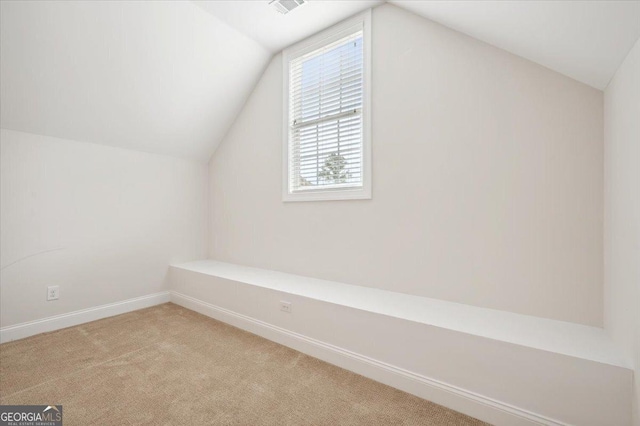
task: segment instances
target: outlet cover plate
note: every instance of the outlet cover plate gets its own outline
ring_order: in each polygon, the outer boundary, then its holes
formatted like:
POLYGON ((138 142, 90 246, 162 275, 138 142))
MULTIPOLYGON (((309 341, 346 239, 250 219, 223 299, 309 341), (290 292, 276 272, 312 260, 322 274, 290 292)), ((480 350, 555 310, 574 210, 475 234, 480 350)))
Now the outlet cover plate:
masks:
POLYGON ((292 307, 291 302, 281 301, 280 302, 280 310, 287 313, 291 313, 292 309, 292 307))
POLYGON ((47 301, 58 300, 59 298, 59 286, 48 286, 47 289, 47 301))

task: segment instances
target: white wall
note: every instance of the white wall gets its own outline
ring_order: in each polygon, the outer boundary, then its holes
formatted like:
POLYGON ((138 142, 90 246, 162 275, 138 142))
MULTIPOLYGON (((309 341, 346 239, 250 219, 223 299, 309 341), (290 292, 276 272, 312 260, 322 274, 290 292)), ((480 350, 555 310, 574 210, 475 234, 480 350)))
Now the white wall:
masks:
POLYGON ((219 260, 493 308, 598 326, 602 325, 603 125, 603 93, 545 68, 390 5, 383 5, 373 11, 373 200, 360 201, 289 203, 281 202, 282 88, 281 55, 275 57, 209 164, 211 212, 210 257, 219 260))
POLYGON ((640 425, 640 41, 638 41, 621 66, 605 91, 605 294, 604 317, 605 327, 616 343, 620 345, 635 368, 634 425, 640 425))
POLYGON ((205 257, 206 216, 206 167, 201 164, 158 155, 1 129, 0 135, 1 157, 1 246, 0 325, 4 327, 28 321, 154 293, 166 289, 166 276, 169 264, 205 257), (46 302, 46 287, 50 285, 60 285, 60 300, 46 302))

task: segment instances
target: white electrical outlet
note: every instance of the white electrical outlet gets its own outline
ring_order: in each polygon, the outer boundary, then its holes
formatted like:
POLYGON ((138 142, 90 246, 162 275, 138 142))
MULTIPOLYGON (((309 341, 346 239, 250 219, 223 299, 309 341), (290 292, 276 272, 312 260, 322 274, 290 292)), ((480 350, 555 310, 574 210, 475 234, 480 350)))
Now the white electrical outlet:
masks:
POLYGON ((280 301, 280 310, 287 313, 291 313, 292 309, 292 306, 290 302, 282 301, 280 301))
POLYGON ((50 301, 59 299, 59 286, 48 286, 47 289, 47 301, 50 301))

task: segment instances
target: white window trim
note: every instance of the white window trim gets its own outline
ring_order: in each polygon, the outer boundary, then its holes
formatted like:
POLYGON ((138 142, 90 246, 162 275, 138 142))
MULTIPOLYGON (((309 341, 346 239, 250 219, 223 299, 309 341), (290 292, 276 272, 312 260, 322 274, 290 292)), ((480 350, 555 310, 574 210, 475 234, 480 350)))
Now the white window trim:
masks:
POLYGON ((288 48, 283 51, 283 175, 283 202, 296 201, 349 200, 366 199, 372 199, 372 173, 371 160, 372 156, 371 143, 371 8, 288 48), (290 192, 289 165, 289 65, 290 59, 314 50, 343 37, 360 24, 363 28, 363 62, 364 70, 362 115, 363 119, 363 127, 362 131, 363 145, 362 161, 363 181, 362 187, 354 188, 325 188, 314 190, 306 190, 295 192, 290 192))

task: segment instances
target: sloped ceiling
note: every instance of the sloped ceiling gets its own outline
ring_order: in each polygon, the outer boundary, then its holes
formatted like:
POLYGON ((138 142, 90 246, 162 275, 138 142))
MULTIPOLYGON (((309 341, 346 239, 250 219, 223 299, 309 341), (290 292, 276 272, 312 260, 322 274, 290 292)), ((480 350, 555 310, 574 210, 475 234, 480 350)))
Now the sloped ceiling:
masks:
POLYGON ((15 130, 174 156, 200 161, 207 161, 242 106, 271 55, 255 41, 190 2, 86 1, 1 1, 0 90, 1 127, 15 130))
POLYGON ((544 1, 526 0, 494 1, 461 0, 455 1, 427 1, 393 0, 392 3, 418 14, 566 75, 598 89, 604 89, 640 35, 640 1, 544 1))
MULTIPOLYGON (((530 0, 389 0, 388 2, 547 67, 598 89, 603 90, 640 35, 640 0, 625 1, 559 0, 546 1, 530 0)), ((196 1, 199 6, 243 32, 274 53, 361 10, 379 5, 382 1, 363 0, 359 1, 330 1, 312 0, 287 15, 281 15, 268 5, 268 0, 250 1, 196 1)))
MULTIPOLYGON (((364 9, 384 3, 380 0, 312 0, 287 15, 280 15, 264 0, 242 1, 4 1, 0 2, 0 126, 9 129, 181 157, 203 162, 208 160, 232 123, 273 53, 364 9)), ((599 89, 604 88, 640 34, 640 1, 413 1, 391 0, 394 4, 541 64, 599 89)))
POLYGON ((294 43, 314 34, 359 12, 385 2, 381 0, 311 0, 287 15, 280 14, 267 0, 244 1, 228 0, 194 0, 194 2, 204 10, 220 18, 244 33, 274 53, 279 51, 294 43))

